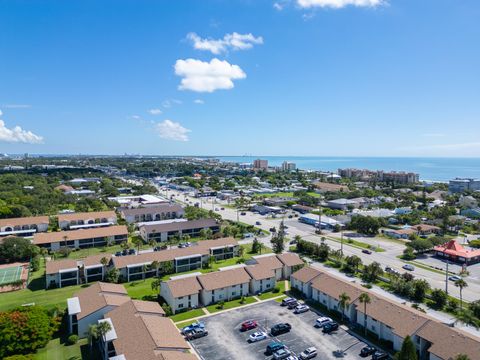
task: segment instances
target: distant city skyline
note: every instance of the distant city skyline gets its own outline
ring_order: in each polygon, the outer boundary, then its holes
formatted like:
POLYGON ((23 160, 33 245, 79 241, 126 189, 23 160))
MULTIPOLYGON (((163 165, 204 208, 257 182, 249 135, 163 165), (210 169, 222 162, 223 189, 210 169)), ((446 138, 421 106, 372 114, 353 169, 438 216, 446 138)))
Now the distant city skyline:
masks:
POLYGON ((251 154, 259 156, 458 157, 480 157, 480 73, 479 69, 480 3, 474 0, 455 2, 444 0, 288 0, 254 2, 245 0, 161 2, 121 0, 59 2, 46 0, 35 4, 14 0, 0 4, 0 153, 64 154, 232 156, 251 154))

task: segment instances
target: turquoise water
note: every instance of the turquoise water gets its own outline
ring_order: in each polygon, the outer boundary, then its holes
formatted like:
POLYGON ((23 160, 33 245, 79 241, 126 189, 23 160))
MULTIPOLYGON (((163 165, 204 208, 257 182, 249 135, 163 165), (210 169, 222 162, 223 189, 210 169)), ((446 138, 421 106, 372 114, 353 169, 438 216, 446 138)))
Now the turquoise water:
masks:
POLYGON ((227 156, 223 157, 216 157, 222 161, 230 161, 242 163, 252 163, 256 158, 267 159, 272 166, 280 166, 283 161, 296 162, 297 168, 305 170, 310 169, 314 170, 335 171, 339 168, 357 168, 374 170, 397 171, 405 171, 418 173, 421 180, 447 181, 456 177, 467 177, 480 178, 480 158, 426 158, 374 157, 292 157, 270 156, 257 157, 251 156, 227 156))

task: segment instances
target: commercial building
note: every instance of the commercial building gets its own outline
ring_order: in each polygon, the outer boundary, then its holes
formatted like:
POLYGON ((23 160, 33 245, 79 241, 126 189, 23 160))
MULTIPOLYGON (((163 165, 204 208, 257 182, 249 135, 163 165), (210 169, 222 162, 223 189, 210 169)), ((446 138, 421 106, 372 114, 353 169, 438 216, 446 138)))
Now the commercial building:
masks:
POLYGON ((425 314, 405 305, 397 303, 370 291, 355 282, 349 282, 323 271, 309 267, 305 267, 291 275, 291 286, 301 292, 306 298, 319 304, 329 310, 344 314, 352 324, 362 327, 366 326, 369 332, 388 347, 395 351, 399 351, 406 336, 410 336, 416 347, 420 360, 441 360, 452 359, 459 354, 465 354, 472 359, 476 359, 480 351, 480 339, 455 328, 441 323, 425 314), (339 305, 340 296, 344 293, 350 297, 350 304, 346 309, 342 309, 339 305), (364 304, 359 301, 361 293, 368 293, 371 302, 366 306, 366 313, 364 304))
POLYGON ((256 159, 255 161, 254 159, 253 166, 254 170, 267 170, 268 168, 268 160, 266 160, 256 159))
POLYGON ((49 225, 49 216, 37 216, 35 217, 12 218, 6 219, 0 219, 0 237, 9 236, 30 237, 39 232, 47 232, 49 225))
POLYGON ((157 221, 161 221, 165 220, 181 218, 184 216, 184 210, 180 205, 172 203, 164 203, 166 204, 155 205, 157 206, 134 208, 125 208, 119 209, 120 216, 129 224, 134 223, 157 221))
POLYGON ((167 203, 170 201, 162 197, 156 195, 144 194, 146 195, 127 196, 111 197, 107 198, 111 201, 117 202, 121 207, 149 207, 167 203))
POLYGON ((452 240, 442 245, 434 246, 435 255, 443 259, 456 262, 463 264, 468 265, 474 264, 480 262, 480 249, 468 249, 464 247, 460 244, 454 240, 452 240))
POLYGON ((99 246, 104 246, 110 243, 117 244, 128 240, 128 231, 126 226, 122 225, 117 225, 115 226, 103 227, 87 229, 42 233, 35 233, 33 240, 33 244, 46 248, 52 251, 58 250, 62 247, 79 248, 85 248, 99 246))
POLYGON ((112 225, 117 224, 117 217, 114 211, 102 211, 98 212, 67 213, 57 215, 58 219, 59 228, 63 230, 73 230, 90 228, 99 227, 103 227, 112 225))
POLYGON ((298 218, 299 222, 301 222, 318 227, 319 227, 319 222, 321 218, 320 227, 322 229, 329 229, 329 230, 333 229, 337 225, 342 226, 342 224, 338 221, 332 218, 323 215, 320 217, 321 216, 315 214, 307 213, 308 214, 303 214, 298 218))
POLYGON ((356 201, 348 199, 342 198, 340 199, 331 200, 327 202, 327 206, 332 209, 339 210, 344 210, 342 211, 351 210, 360 207, 360 204, 356 201))
POLYGON ((480 179, 468 178, 456 178, 454 179, 449 181, 449 186, 448 188, 449 192, 454 193, 460 193, 466 191, 480 191, 480 179))

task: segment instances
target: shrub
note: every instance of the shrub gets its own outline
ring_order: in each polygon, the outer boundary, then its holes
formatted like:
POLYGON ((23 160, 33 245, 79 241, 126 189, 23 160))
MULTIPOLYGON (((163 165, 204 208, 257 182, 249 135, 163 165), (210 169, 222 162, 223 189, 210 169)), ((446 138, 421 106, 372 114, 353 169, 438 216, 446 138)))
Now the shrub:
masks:
POLYGON ((277 286, 271 291, 274 293, 279 293, 280 292, 280 288, 281 287, 277 286))
POLYGON ((168 304, 164 303, 163 305, 162 303, 162 307, 164 311, 166 316, 170 316, 173 315, 173 312, 171 308, 168 304))
POLYGON ((219 303, 218 301, 217 308, 218 309, 223 309, 224 307, 224 303, 225 305, 224 301, 220 301, 219 303))
POLYGON ((40 256, 36 255, 38 256, 33 257, 31 261, 31 270, 34 271, 38 271, 40 267, 40 256))
POLYGON ((34 359, 33 355, 14 355, 6 357, 2 360, 34 360, 34 359))
POLYGON ((0 358, 11 355, 18 354, 26 354, 35 352, 39 348, 45 347, 50 340, 53 334, 58 328, 59 324, 57 320, 49 315, 42 307, 33 306, 19 308, 6 312, 0 313, 0 358))
POLYGON ((68 337, 67 342, 69 345, 73 345, 77 343, 78 339, 78 336, 74 334, 73 334, 68 337))

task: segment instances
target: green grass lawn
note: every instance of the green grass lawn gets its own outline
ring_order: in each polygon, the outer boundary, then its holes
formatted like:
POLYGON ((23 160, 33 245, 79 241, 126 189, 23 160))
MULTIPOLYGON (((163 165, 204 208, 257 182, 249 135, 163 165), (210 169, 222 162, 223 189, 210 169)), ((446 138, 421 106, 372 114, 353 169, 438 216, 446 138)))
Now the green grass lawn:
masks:
POLYGON ((205 315, 205 312, 201 309, 195 309, 188 311, 184 312, 171 316, 170 317, 172 321, 177 322, 183 321, 197 317, 205 315))
POLYGON ((271 291, 263 293, 256 296, 261 300, 266 300, 275 297, 283 295, 285 292, 285 281, 279 281, 276 286, 276 288, 280 288, 278 292, 271 291))
POLYGON ((55 338, 48 343, 46 347, 39 350, 34 356, 34 360, 73 360, 92 359, 89 353, 89 347, 87 339, 80 339, 77 344, 71 345, 66 345, 61 343, 59 338, 55 338), (82 348, 83 350, 83 357, 82 354, 82 348))
POLYGON ((245 297, 244 299, 245 301, 242 305, 241 300, 241 299, 232 300, 232 301, 225 302, 223 308, 218 308, 218 304, 214 304, 206 307, 209 312, 211 313, 215 313, 220 311, 234 308, 245 305, 250 304, 257 302, 253 297, 245 297))
POLYGON ((133 299, 144 300, 148 300, 155 301, 159 290, 152 290, 151 285, 155 278, 148 278, 144 280, 139 280, 128 283, 123 283, 127 291, 129 296, 133 299))

